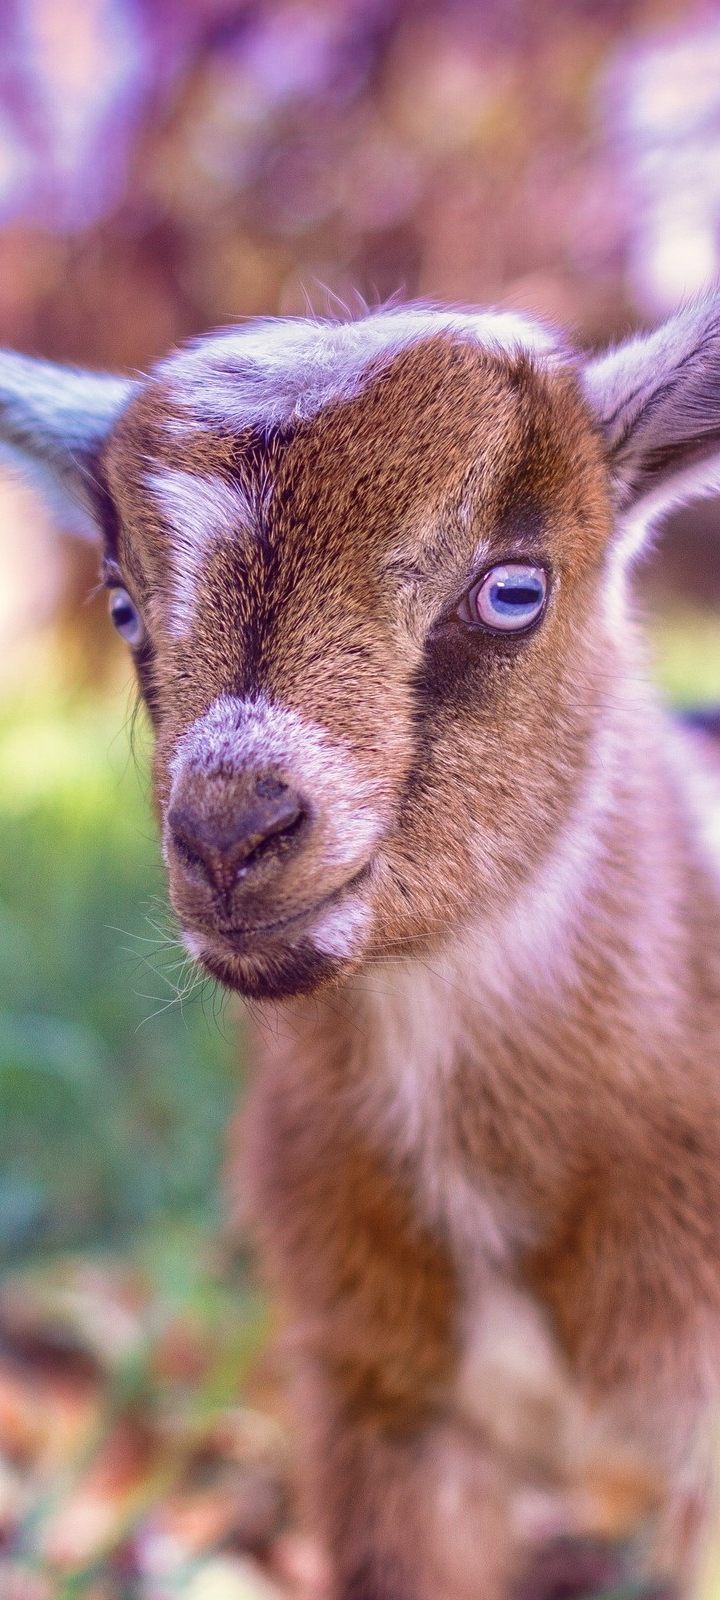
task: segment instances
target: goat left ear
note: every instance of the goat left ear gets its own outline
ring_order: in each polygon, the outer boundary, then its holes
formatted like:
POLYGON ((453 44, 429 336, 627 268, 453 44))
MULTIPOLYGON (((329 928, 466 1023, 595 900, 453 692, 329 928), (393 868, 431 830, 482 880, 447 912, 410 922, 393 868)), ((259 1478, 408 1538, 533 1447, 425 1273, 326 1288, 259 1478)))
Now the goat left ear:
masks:
POLYGON ((138 386, 130 379, 48 363, 9 351, 0 351, 0 446, 11 463, 28 469, 48 498, 60 521, 80 526, 77 531, 87 531, 98 515, 98 488, 95 469, 97 457, 111 429, 138 386))
POLYGON ((720 491, 720 298, 714 298, 684 311, 647 336, 638 336, 587 364, 582 371, 583 389, 604 435, 618 519, 630 537, 631 547, 638 548, 645 530, 672 507, 691 499, 720 491))

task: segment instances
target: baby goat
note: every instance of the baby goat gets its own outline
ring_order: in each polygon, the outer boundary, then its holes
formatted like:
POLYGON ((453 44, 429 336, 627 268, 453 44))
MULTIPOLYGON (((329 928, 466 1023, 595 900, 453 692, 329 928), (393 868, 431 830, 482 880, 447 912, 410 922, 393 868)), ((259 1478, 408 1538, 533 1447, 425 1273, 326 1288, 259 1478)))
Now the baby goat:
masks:
POLYGON ((348 325, 269 320, 202 338, 135 382, 63 369, 8 353, 0 359, 0 435, 82 500, 102 531, 111 617, 130 647, 155 733, 155 785, 172 901, 189 952, 219 982, 262 1003, 258 1079, 238 1161, 267 1269, 281 1294, 307 1456, 308 1515, 329 1556, 336 1600, 478 1600, 582 1592, 631 1579, 688 1592, 708 1501, 708 1415, 720 1378, 720 853, 712 756, 658 708, 626 604, 626 576, 647 525, 674 501, 720 485, 720 301, 711 301, 589 363, 517 315, 397 308, 348 325))

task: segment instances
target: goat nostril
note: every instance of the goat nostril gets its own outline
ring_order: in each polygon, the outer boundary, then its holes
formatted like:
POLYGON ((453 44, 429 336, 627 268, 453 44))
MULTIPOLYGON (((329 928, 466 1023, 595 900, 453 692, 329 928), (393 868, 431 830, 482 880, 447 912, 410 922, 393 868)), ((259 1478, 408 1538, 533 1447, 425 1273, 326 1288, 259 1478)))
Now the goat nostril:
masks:
POLYGON ((279 799, 281 795, 285 794, 288 789, 288 785, 276 778, 269 776, 265 776, 257 779, 255 786, 255 792, 259 797, 267 799, 279 799))
POLYGON ((306 810, 297 796, 287 789, 287 785, 281 785, 279 794, 273 799, 267 799, 261 818, 257 818, 257 814, 250 813, 248 821, 256 822, 255 829, 249 828, 241 846, 243 867, 249 867, 271 851, 279 854, 298 833, 307 816, 306 810))
POLYGON ((172 810, 168 815, 167 821, 173 847, 180 860, 187 866, 205 869, 206 863, 199 837, 199 825, 192 813, 184 810, 172 810))
POLYGON ((214 814, 201 813, 185 807, 175 808, 168 813, 167 824, 175 855, 184 867, 200 872, 213 885, 225 893, 236 880, 269 856, 281 857, 300 833, 308 813, 299 797, 277 779, 261 779, 255 786, 256 799, 253 804, 237 812, 228 811, 226 806, 214 814), (270 790, 270 794, 260 792, 260 782, 270 790))
POLYGON ((190 846, 183 834, 175 829, 170 829, 173 847, 176 853, 186 866, 204 868, 205 862, 201 854, 190 846))

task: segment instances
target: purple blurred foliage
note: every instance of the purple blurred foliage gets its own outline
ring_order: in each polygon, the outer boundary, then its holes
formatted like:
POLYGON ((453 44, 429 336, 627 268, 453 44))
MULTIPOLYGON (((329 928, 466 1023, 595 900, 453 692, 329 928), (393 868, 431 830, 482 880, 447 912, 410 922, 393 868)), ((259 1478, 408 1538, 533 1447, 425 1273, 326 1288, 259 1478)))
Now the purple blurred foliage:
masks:
POLYGON ((608 76, 605 122, 618 138, 617 164, 625 173, 626 193, 632 208, 632 226, 628 231, 627 272, 632 295, 648 315, 663 315, 682 299, 701 292, 718 276, 720 233, 720 17, 716 6, 704 8, 682 28, 670 28, 621 50, 608 76))
POLYGON ((568 323, 588 342, 605 338, 654 310, 713 258, 720 205, 720 73, 707 70, 720 54, 717 14, 679 0, 179 0, 7 0, 0 14, 0 340, 74 359, 125 366, 143 365, 176 339, 239 315, 374 302, 396 293, 467 301, 502 300, 568 323), (673 206, 682 198, 687 248, 668 240, 673 206), (687 176, 705 150, 702 181, 687 176))

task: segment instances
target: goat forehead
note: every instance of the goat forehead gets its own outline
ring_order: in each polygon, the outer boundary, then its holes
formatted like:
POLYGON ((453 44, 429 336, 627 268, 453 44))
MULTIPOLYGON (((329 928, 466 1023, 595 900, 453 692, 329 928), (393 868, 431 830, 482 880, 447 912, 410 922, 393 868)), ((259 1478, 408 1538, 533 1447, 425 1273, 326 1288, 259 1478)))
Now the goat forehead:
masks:
POLYGON ((162 363, 156 374, 168 388, 178 408, 171 427, 181 434, 196 418, 213 425, 221 421, 238 426, 275 426, 309 419, 330 405, 362 393, 370 372, 391 362, 397 355, 438 336, 466 342, 495 357, 515 358, 522 352, 547 365, 556 362, 562 351, 555 336, 543 327, 512 312, 467 313, 408 307, 343 324, 295 319, 264 320, 206 337, 162 363))
MULTIPOLYGON (((171 394, 155 382, 131 404, 116 431, 108 460, 113 491, 120 506, 122 562, 163 629, 178 640, 223 638, 223 653, 249 677, 277 668, 289 635, 307 646, 323 632, 323 651, 345 648, 352 616, 353 650, 376 654, 392 582, 419 567, 427 584, 422 605, 442 607, 487 548, 487 536, 500 529, 533 542, 533 532, 571 521, 576 509, 597 495, 597 443, 577 395, 574 374, 561 364, 550 371, 527 354, 492 353, 442 333, 407 345, 350 399, 337 400, 312 417, 276 427, 196 426, 181 438, 165 425, 177 414, 171 394), (358 630, 375 628, 378 638, 362 638, 358 630)), ((420 610, 408 615, 412 638, 421 626, 420 610)))
MULTIPOLYGON (((222 425, 210 426, 203 412, 205 390, 199 379, 188 388, 181 439, 177 433, 178 411, 174 389, 156 380, 131 404, 110 445, 111 477, 129 526, 142 530, 149 512, 165 524, 168 539, 186 543, 195 520, 201 546, 216 526, 233 527, 232 501, 221 480, 233 484, 237 538, 246 542, 278 526, 278 506, 294 524, 294 536, 325 538, 330 526, 364 536, 398 524, 418 510, 429 511, 473 473, 473 489, 486 511, 504 486, 506 496, 550 504, 576 472, 581 414, 571 375, 560 366, 551 372, 526 354, 493 353, 442 332, 407 344, 383 368, 367 370, 362 388, 350 398, 335 398, 311 417, 261 426, 224 415, 222 425), (216 517, 212 505, 213 484, 218 489, 216 517)), ((303 382, 306 368, 299 359, 297 381, 303 382)))

